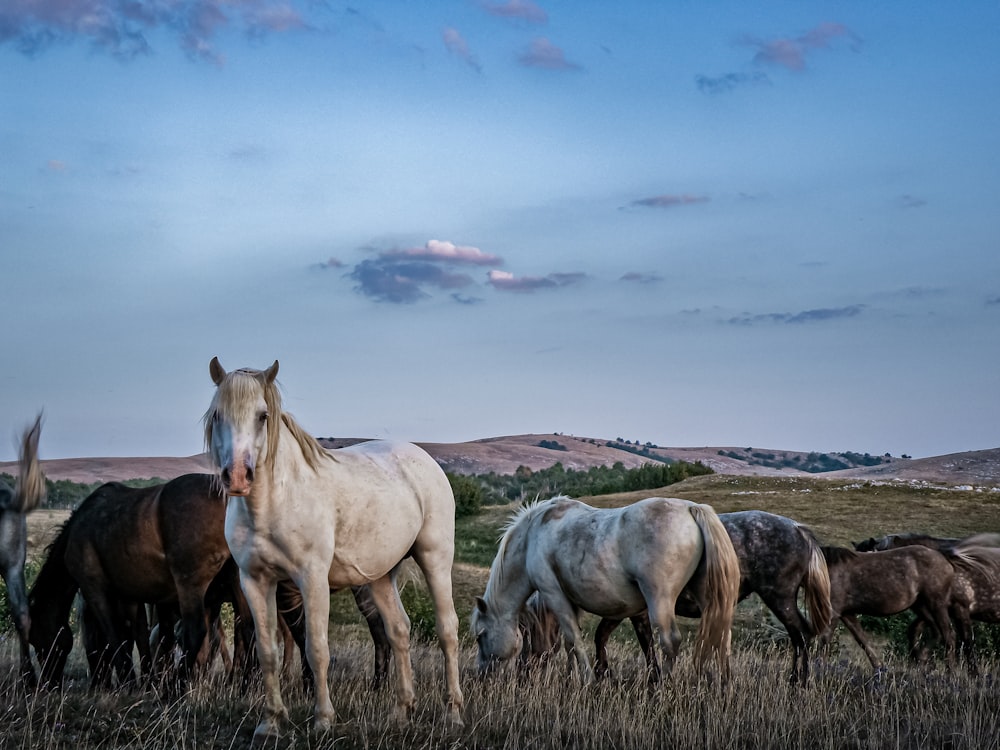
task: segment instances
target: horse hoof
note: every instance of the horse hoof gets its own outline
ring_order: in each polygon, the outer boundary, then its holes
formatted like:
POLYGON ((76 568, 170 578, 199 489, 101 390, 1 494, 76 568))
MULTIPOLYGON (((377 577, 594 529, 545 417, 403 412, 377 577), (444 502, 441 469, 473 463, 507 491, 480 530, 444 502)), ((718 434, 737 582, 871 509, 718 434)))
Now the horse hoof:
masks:
POLYGON ((332 731, 335 723, 335 717, 324 717, 316 716, 314 720, 313 727, 314 733, 319 734, 324 734, 332 731))
POLYGON ((251 748, 255 750, 272 747, 276 747, 278 742, 282 736, 280 731, 273 723, 266 721, 262 721, 257 727, 254 732, 251 744, 251 748))

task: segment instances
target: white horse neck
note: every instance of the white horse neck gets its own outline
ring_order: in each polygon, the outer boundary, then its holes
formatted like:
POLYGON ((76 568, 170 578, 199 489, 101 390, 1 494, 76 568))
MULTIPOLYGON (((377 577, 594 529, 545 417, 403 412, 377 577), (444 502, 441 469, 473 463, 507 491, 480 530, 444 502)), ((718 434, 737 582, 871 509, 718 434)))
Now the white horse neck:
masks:
POLYGON ((520 514, 504 534, 497 554, 492 565, 484 597, 489 606, 499 612, 514 616, 522 608, 534 589, 527 570, 527 556, 531 522, 537 506, 532 506, 520 514))

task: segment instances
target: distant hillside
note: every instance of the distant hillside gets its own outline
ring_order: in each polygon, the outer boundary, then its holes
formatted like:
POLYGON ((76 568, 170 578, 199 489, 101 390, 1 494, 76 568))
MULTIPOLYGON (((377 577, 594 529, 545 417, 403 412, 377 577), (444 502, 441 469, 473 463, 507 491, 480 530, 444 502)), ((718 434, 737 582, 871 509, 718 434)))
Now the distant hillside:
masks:
MULTIPOLYGON (((512 474, 521 465, 537 470, 561 463, 568 469, 584 470, 594 466, 621 463, 630 469, 651 461, 676 461, 701 462, 720 474, 763 476, 811 476, 882 481, 901 480, 981 487, 1000 487, 1000 448, 919 459, 868 456, 852 453, 823 453, 735 447, 664 447, 625 441, 568 436, 560 434, 528 434, 483 439, 462 443, 420 443, 449 472, 460 474, 512 474), (836 466, 838 462, 849 462, 849 467, 815 474, 817 469, 836 466)), ((156 477, 168 479, 184 473, 210 471, 206 455, 200 454, 187 457, 163 457, 83 458, 42 460, 43 469, 51 480, 65 479, 86 483, 156 477)), ((331 449, 364 441, 359 438, 320 438, 320 442, 331 449)), ((16 462, 0 462, 0 473, 16 474, 16 462)))

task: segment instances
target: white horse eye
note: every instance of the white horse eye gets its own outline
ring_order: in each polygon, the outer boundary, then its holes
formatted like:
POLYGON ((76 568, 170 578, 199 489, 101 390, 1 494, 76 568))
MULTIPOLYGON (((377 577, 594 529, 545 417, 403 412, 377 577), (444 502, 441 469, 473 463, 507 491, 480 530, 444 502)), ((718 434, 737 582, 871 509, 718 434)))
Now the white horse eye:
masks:
POLYGON ((268 414, 267 412, 263 412, 258 416, 258 421, 262 423, 266 422, 268 418, 268 414))

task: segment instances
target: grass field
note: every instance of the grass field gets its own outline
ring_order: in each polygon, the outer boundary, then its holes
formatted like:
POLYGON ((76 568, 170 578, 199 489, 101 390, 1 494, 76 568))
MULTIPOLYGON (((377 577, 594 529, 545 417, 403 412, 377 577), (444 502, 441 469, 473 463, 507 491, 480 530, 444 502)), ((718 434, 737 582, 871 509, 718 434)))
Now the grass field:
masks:
MULTIPOLYGON (((695 675, 687 644, 670 681, 652 693, 645 686, 642 662, 625 626, 612 643, 611 662, 615 677, 607 683, 584 687, 566 675, 561 657, 547 672, 524 680, 507 673, 483 682, 474 673, 474 648, 464 629, 475 596, 482 592, 500 528, 514 507, 486 507, 482 514, 459 521, 454 577, 456 606, 463 624, 462 680, 466 698, 465 729, 449 732, 443 725, 443 680, 440 653, 425 637, 427 612, 419 573, 407 572, 403 590, 414 621, 418 710, 413 720, 401 728, 388 721, 392 693, 368 691, 373 649, 350 596, 336 594, 331 627, 333 697, 339 720, 335 732, 320 738, 309 733, 311 704, 293 680, 285 688, 293 724, 279 747, 323 748, 608 748, 941 748, 1000 748, 1000 664, 991 659, 975 681, 961 671, 949 674, 939 667, 913 668, 894 655, 883 640, 874 641, 886 650, 888 671, 875 676, 860 651, 847 641, 814 663, 812 684, 802 689, 786 684, 790 659, 780 630, 753 597, 739 606, 732 679, 727 685, 695 675)), ((246 748, 262 708, 259 683, 245 690, 231 684, 218 669, 176 702, 164 704, 153 692, 90 694, 83 657, 75 650, 63 693, 24 697, 15 681, 16 639, 8 634, 0 645, 0 705, 4 709, 0 748, 246 748)), ((921 531, 952 536, 1000 529, 1000 492, 977 492, 825 480, 820 478, 780 479, 714 475, 689 480, 664 490, 586 499, 595 505, 618 506, 656 493, 709 503, 720 512, 755 508, 786 515, 813 527, 823 543, 840 544, 894 531, 921 531)), ((40 512, 31 517, 32 554, 38 556, 64 515, 40 512)))

